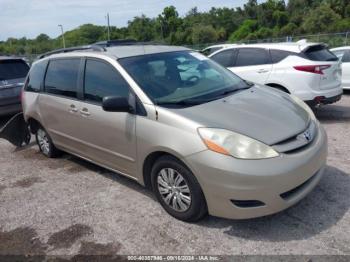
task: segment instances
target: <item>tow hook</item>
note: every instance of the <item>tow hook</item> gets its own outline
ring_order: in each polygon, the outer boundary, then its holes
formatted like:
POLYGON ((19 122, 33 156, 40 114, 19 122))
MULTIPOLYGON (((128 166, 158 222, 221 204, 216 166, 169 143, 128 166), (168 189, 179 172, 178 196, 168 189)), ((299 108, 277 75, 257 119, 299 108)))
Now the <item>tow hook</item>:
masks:
POLYGON ((31 137, 31 135, 28 124, 25 122, 24 118, 23 113, 18 113, 9 120, 0 130, 0 138, 2 138, 8 141, 17 147, 21 147, 29 144, 31 137))

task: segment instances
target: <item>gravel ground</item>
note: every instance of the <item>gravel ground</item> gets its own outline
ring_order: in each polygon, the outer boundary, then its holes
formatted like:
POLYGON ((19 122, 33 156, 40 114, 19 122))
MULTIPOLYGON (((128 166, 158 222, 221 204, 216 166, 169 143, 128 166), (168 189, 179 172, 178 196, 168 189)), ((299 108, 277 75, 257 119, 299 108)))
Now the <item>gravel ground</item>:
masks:
MULTIPOLYGON (((0 254, 37 254, 60 255, 93 254, 234 254, 253 254, 334 255, 350 254, 350 94, 346 94, 341 101, 333 105, 325 106, 317 110, 317 115, 326 129, 329 137, 329 154, 327 170, 318 187, 296 206, 275 215, 261 218, 239 221, 209 217, 196 224, 183 223, 169 216, 156 201, 152 194, 133 181, 69 155, 65 155, 59 159, 47 159, 39 153, 36 145, 32 142, 27 148, 17 149, 4 140, 0 140, 0 254)), ((3 124, 6 119, 0 120, 3 124)))

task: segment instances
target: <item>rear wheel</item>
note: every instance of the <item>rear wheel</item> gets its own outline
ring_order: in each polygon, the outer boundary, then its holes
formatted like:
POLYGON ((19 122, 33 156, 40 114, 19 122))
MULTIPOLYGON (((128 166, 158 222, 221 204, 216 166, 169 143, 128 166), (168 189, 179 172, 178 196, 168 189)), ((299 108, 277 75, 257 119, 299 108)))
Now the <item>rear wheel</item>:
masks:
POLYGON ((161 158, 153 165, 151 176, 153 190, 158 200, 166 211, 175 218, 185 221, 191 222, 200 220, 207 212, 207 205, 201 188, 198 182, 190 170, 174 157, 166 156, 161 158))
POLYGON ((36 141, 38 145, 41 152, 46 156, 50 158, 56 157, 60 155, 61 151, 56 148, 53 143, 52 140, 47 132, 44 128, 40 126, 37 130, 36 133, 36 141))

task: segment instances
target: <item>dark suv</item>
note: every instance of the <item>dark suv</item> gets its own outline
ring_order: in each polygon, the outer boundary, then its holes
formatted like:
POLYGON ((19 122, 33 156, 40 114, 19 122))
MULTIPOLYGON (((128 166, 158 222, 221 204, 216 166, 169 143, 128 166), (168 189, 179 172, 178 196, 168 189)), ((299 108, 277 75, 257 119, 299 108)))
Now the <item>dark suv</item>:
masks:
POLYGON ((0 116, 16 113, 21 111, 20 93, 24 83, 25 78, 29 70, 29 66, 23 59, 10 57, 6 57, 0 56, 0 116))

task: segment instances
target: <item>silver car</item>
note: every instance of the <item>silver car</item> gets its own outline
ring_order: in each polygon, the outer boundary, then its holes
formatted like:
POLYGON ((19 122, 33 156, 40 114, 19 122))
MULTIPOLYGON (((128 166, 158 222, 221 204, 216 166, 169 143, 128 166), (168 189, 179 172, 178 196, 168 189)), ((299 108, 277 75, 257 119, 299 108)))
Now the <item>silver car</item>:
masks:
POLYGON ((200 54, 186 48, 156 45, 140 45, 135 44, 107 47, 87 47, 54 52, 43 57, 33 65, 25 85, 22 102, 25 119, 35 135, 41 152, 49 157, 56 157, 62 150, 124 175, 153 190, 160 203, 169 214, 184 221, 197 221, 208 213, 215 216, 238 219, 268 215, 285 209, 298 202, 314 188, 321 178, 327 155, 327 138, 325 132, 307 105, 297 98, 268 87, 263 87, 246 82, 215 62, 200 54))

